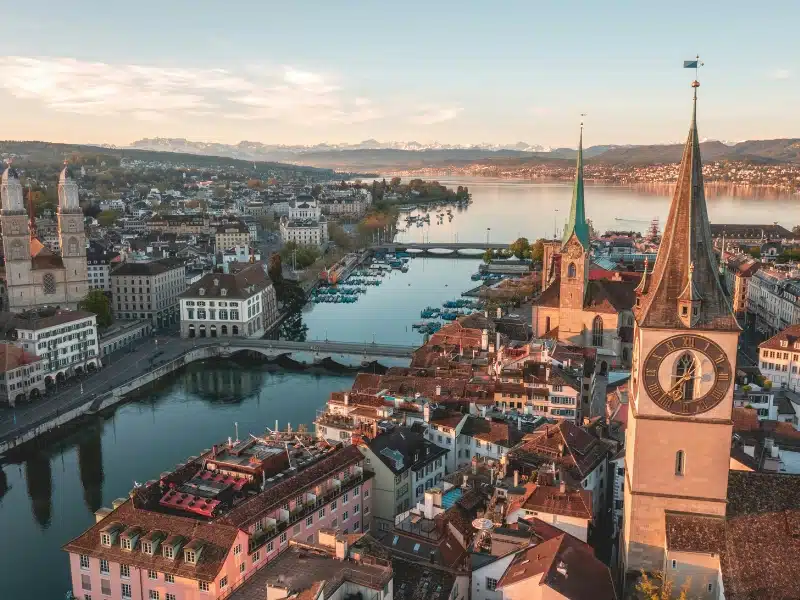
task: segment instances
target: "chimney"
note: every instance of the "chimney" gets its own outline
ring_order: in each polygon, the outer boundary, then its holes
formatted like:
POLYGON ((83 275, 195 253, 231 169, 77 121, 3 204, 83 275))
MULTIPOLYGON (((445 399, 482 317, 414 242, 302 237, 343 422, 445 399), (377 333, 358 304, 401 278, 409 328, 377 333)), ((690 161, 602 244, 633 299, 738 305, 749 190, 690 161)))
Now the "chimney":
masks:
POLYGON ((436 397, 441 396, 442 390, 441 385, 437 385, 435 389, 435 395, 438 396, 436 397))
POLYGON ((349 393, 344 393, 344 404, 345 406, 349 406, 349 393))
POLYGON ((477 457, 473 457, 471 462, 472 468, 472 474, 476 476, 477 472, 478 462, 477 457))
POLYGON ((433 550, 431 550, 429 554, 430 563, 433 564, 435 563, 435 551, 433 550))
POLYGON ((426 402, 423 407, 423 416, 425 424, 430 422, 430 404, 426 402))
POLYGON ((514 488, 519 487, 519 472, 518 470, 514 470, 514 478, 513 482, 514 484, 514 488))
POLYGON ((436 508, 441 509, 442 492, 437 488, 432 488, 424 492, 424 509, 423 514, 426 519, 433 520, 437 513, 436 508))
POLYGON ((463 477, 462 488, 467 488, 468 486, 468 475, 464 475, 463 477))
POLYGON ((502 318, 502 308, 498 306, 496 310, 496 318, 498 318, 498 319, 502 318))
POLYGON ((560 493, 562 494, 566 494, 566 484, 563 478, 560 480, 559 489, 560 493))
POLYGON ((336 558, 340 560, 344 560, 348 557, 349 551, 349 545, 346 537, 342 536, 337 536, 335 544, 336 558))
POLYGON ((563 561, 559 561, 557 568, 557 570, 560 574, 566 578, 567 576, 567 566, 563 561))
POLYGON ((496 332, 496 339, 495 348, 499 351, 501 347, 501 336, 500 331, 496 332))
POLYGON ((488 350, 489 343, 489 339, 488 334, 489 334, 488 329, 483 329, 482 331, 481 344, 481 350, 486 351, 488 350))

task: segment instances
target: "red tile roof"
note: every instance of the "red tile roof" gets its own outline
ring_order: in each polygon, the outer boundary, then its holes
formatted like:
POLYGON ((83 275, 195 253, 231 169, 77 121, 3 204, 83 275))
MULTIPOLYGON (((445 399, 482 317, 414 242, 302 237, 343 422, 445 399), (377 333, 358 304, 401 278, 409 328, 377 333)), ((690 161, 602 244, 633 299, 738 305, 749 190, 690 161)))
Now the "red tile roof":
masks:
POLYGON ((767 349, 787 351, 797 351, 798 349, 794 343, 800 344, 800 324, 790 326, 758 345, 760 349, 767 349), (780 345, 783 342, 787 344, 784 346, 780 345))
POLYGON ((236 527, 216 522, 209 522, 142 509, 134 508, 132 500, 128 499, 105 518, 65 545, 63 549, 69 552, 88 555, 124 564, 130 564, 142 569, 150 569, 196 580, 213 581, 220 570, 238 534, 236 527), (196 540, 203 543, 203 550, 196 565, 186 563, 183 559, 183 553, 179 552, 174 560, 165 558, 159 550, 152 556, 141 551, 139 547, 129 551, 123 550, 118 541, 110 547, 102 546, 100 532, 108 525, 116 522, 123 524, 126 528, 139 527, 143 536, 155 530, 164 532, 169 536, 182 536, 186 542, 196 540))
POLYGON ((18 347, 12 344, 6 343, 0 343, 0 372, 5 373, 24 365, 32 364, 42 359, 34 354, 29 353, 18 347))

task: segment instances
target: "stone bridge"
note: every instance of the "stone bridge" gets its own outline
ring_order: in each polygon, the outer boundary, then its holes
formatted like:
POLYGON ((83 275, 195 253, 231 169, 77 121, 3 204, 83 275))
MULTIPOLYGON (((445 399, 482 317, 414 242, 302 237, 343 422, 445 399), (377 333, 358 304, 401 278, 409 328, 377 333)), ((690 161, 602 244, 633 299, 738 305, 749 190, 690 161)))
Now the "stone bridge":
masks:
MULTIPOLYGON (((503 249, 508 249, 511 244, 505 243, 466 242, 449 243, 441 242, 428 242, 424 243, 408 242, 403 243, 399 242, 378 244, 371 247, 373 250, 389 252, 404 251, 423 253, 430 255, 451 256, 460 255, 461 251, 484 251, 488 249, 498 250, 503 249)), ((475 256, 475 253, 463 256, 475 256)))

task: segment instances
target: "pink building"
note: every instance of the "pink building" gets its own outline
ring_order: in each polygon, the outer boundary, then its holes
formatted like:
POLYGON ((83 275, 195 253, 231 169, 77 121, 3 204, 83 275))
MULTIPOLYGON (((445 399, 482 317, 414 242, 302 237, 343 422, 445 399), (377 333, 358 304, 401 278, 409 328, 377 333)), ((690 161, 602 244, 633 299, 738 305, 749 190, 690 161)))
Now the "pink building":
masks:
POLYGON ((286 459, 284 447, 253 439, 212 449, 161 478, 134 490, 129 499, 115 501, 113 510, 98 511, 97 523, 64 546, 70 557, 73 595, 80 600, 214 600, 226 597, 287 547, 289 540, 312 542, 319 529, 334 529, 348 534, 368 531, 371 519, 372 473, 363 469, 364 458, 357 447, 330 446, 323 443, 305 448, 289 447, 289 463, 275 469, 278 446, 286 459))

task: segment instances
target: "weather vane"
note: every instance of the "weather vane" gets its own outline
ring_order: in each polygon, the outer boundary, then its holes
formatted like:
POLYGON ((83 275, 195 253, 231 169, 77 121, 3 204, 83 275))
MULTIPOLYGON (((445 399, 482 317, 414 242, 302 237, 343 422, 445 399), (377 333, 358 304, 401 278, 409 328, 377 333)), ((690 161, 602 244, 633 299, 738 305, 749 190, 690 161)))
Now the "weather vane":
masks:
MULTIPOLYGON (((692 83, 692 87, 695 88, 699 87, 699 68, 705 64, 701 62, 698 54, 694 60, 685 60, 683 64, 683 68, 691 68, 695 69, 695 79, 692 83)), ((696 94, 696 88, 695 91, 696 94)))
POLYGON ((581 120, 580 125, 583 129, 584 121, 583 117, 587 116, 587 113, 581 113, 580 116, 581 116, 581 120))

